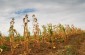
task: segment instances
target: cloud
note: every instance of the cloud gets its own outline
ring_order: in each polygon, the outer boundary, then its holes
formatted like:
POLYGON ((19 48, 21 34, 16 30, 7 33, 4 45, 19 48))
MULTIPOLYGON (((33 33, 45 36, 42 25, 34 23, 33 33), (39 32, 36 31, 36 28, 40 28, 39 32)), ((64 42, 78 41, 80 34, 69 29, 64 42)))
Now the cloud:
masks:
POLYGON ((69 24, 69 25, 73 24, 78 27, 82 27, 80 28, 85 29, 85 25, 83 25, 85 22, 84 23, 85 19, 85 10, 84 12, 85 8, 85 0, 0 0, 0 29, 3 33, 7 34, 8 32, 9 27, 10 23, 9 23, 12 17, 16 18, 15 19, 15 28, 18 32, 23 33, 23 23, 22 21, 26 13, 27 14, 29 15, 29 18, 31 21, 29 24, 30 29, 31 27, 30 31, 32 31, 32 20, 33 22, 32 14, 35 14, 38 19, 38 21, 40 25, 40 26, 44 24, 51 23, 56 24, 60 23, 65 24, 69 24))

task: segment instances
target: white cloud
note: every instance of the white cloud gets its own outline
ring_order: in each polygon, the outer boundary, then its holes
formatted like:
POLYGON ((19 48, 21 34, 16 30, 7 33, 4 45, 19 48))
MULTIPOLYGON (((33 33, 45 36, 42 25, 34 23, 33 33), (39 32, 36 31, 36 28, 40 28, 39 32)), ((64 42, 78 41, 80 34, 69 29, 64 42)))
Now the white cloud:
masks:
MULTIPOLYGON (((30 29, 32 26, 32 14, 36 14, 36 15, 38 19, 39 24, 42 25, 47 23, 51 23, 55 24, 59 23, 68 24, 74 24, 74 25, 83 29, 85 29, 85 25, 83 25, 85 22, 84 23, 85 19, 85 10, 84 12, 85 8, 85 0, 0 0, 0 29, 3 33, 7 35, 9 33, 7 32, 9 28, 9 23, 12 17, 15 17, 15 28, 16 28, 18 32, 23 33, 23 25, 22 27, 23 23, 22 20, 25 15, 26 14, 20 15, 22 14, 15 14, 15 12, 22 9, 33 8, 37 9, 37 10, 36 12, 28 13, 29 14, 29 18, 31 21, 29 24, 30 29)), ((32 32, 31 29, 30 31, 32 32)))

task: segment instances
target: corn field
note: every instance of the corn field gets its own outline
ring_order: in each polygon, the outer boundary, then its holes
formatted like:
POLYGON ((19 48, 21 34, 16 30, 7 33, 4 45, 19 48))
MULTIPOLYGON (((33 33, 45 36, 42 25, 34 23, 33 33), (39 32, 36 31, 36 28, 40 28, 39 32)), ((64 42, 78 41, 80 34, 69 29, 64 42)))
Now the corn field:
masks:
POLYGON ((29 27, 28 23, 31 21, 28 19, 28 15, 26 15, 23 19, 23 26, 24 24, 23 31, 24 29, 23 34, 23 36, 20 35, 15 28, 14 24, 15 24, 14 18, 13 17, 10 23, 9 34, 9 36, 2 35, 1 31, 0 33, 0 55, 77 55, 80 53, 76 50, 80 49, 78 48, 80 44, 80 43, 84 41, 85 39, 85 31, 81 29, 76 27, 73 25, 64 25, 60 24, 54 25, 50 23, 46 25, 42 25, 42 29, 44 30, 40 31, 42 30, 38 27, 40 27, 38 21, 38 20, 34 14, 33 13, 32 19, 33 17, 33 34, 32 36, 28 28, 29 27))

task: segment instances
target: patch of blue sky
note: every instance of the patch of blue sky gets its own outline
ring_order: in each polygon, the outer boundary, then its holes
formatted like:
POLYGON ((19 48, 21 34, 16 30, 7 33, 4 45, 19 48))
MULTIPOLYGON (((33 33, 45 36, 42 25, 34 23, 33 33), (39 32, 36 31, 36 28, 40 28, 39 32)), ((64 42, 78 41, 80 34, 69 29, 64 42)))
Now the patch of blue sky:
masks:
POLYGON ((21 9, 15 12, 15 14, 24 14, 34 12, 37 10, 34 8, 27 8, 25 9, 21 9))

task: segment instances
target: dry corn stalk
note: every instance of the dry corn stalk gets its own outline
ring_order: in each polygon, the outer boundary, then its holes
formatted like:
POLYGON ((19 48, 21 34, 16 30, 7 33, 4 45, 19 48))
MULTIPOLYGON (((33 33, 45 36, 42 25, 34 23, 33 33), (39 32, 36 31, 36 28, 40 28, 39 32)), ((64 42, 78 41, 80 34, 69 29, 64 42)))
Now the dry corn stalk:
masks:
POLYGON ((28 47, 29 48, 28 44, 29 45, 28 41, 29 43, 29 36, 28 25, 29 19, 28 21, 28 16, 27 14, 23 20, 24 26, 24 47, 25 53, 29 54, 28 53, 29 51, 28 47))
POLYGON ((36 47, 40 48, 40 44, 39 37, 40 32, 39 25, 37 21, 37 19, 34 14, 32 15, 33 19, 33 30, 35 42, 36 47))
POLYGON ((9 36, 10 34, 10 40, 11 52, 13 54, 15 46, 14 48, 15 44, 16 45, 14 41, 14 34, 16 33, 17 36, 17 33, 15 29, 14 28, 14 22, 15 24, 14 19, 13 17, 10 23, 9 36))
POLYGON ((31 16, 33 17, 33 32, 36 40, 37 35, 38 36, 39 36, 40 28, 39 30, 39 25, 37 21, 37 17, 36 19, 35 15, 31 16))

